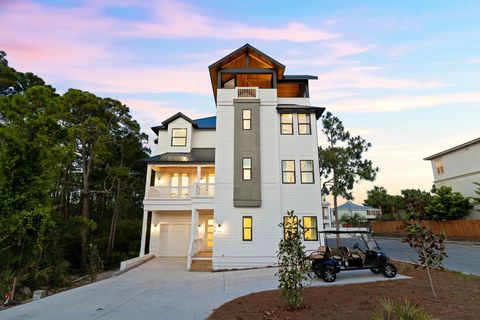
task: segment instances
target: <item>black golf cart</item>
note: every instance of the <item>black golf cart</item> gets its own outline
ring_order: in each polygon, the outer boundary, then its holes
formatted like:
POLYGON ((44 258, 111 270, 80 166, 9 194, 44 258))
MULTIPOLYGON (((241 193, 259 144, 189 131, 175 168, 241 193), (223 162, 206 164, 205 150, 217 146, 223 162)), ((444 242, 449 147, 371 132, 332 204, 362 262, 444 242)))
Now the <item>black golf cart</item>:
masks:
POLYGON ((326 283, 335 281, 337 273, 341 271, 346 271, 364 269, 368 269, 375 274, 382 274, 388 278, 393 278, 397 273, 396 267, 390 262, 388 257, 381 250, 370 231, 320 231, 319 234, 325 240, 325 246, 321 246, 316 250, 311 250, 307 252, 309 261, 311 259, 311 271, 310 276, 316 276, 323 279, 326 283), (332 245, 337 243, 338 238, 338 245, 333 246, 329 246, 329 241, 332 245))

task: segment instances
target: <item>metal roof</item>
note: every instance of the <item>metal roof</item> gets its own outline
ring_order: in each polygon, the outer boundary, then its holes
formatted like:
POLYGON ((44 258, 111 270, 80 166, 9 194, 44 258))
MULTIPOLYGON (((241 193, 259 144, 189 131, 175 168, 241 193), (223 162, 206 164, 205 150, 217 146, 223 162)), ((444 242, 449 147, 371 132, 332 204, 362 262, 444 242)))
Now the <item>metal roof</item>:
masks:
POLYGON ((304 105, 292 104, 278 104, 277 108, 276 108, 279 113, 295 112, 302 111, 306 111, 310 112, 315 113, 317 121, 319 119, 323 112, 324 112, 325 108, 321 107, 304 105))
POLYGON ((308 75, 284 75, 283 78, 285 80, 318 80, 318 76, 308 75))
POLYGON ((192 148, 191 153, 166 153, 158 155, 143 159, 142 161, 147 163, 168 164, 215 164, 215 148, 192 148))
POLYGON ((443 151, 435 154, 431 156, 425 158, 422 160, 431 160, 440 156, 450 153, 469 146, 478 143, 480 143, 480 137, 462 144, 443 151))
POLYGON ((168 124, 173 121, 180 117, 191 123, 194 128, 197 129, 215 129, 216 127, 216 116, 214 116, 203 118, 193 120, 188 117, 179 111, 178 113, 169 118, 162 122, 162 125, 151 127, 151 128, 158 136, 158 131, 161 130, 165 130, 168 128, 168 124))
POLYGON ((351 210, 349 211, 356 210, 378 210, 376 209, 368 206, 364 206, 355 204, 351 201, 347 201, 346 203, 342 205, 337 208, 339 210, 351 210))

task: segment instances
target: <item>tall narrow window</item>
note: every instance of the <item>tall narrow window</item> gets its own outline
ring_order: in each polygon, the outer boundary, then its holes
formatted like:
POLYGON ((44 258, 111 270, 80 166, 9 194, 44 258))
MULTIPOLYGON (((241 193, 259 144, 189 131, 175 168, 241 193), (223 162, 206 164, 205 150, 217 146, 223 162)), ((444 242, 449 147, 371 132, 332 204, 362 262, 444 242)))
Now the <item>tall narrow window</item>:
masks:
POLYGON ((298 134, 301 135, 311 135, 311 125, 310 114, 299 114, 297 115, 298 123, 298 134))
POLYGON ((285 216, 283 220, 284 230, 284 237, 285 239, 289 239, 294 233, 295 235, 297 231, 298 233, 298 219, 295 215, 295 217, 289 217, 285 216))
POLYGON ((252 180, 252 158, 243 158, 242 161, 242 179, 246 181, 252 180))
POLYGON ((245 109, 243 110, 242 111, 242 129, 245 130, 251 130, 252 113, 250 109, 245 109))
POLYGON ((187 129, 185 128, 173 128, 172 131, 171 146, 186 146, 187 142, 187 129))
POLYGON ((293 160, 282 160, 282 182, 285 184, 293 184, 296 182, 295 175, 295 161, 293 160))
POLYGON ((243 229, 242 236, 242 240, 245 241, 252 241, 253 236, 252 235, 252 225, 253 221, 251 216, 244 216, 243 219, 242 227, 243 229))
POLYGON ((304 240, 307 241, 318 241, 318 232, 317 217, 313 216, 305 216, 303 218, 304 236, 304 240))
POLYGON ((301 183, 304 184, 310 184, 314 183, 313 160, 301 160, 300 163, 301 179, 301 183))
POLYGON ((284 135, 293 135, 293 114, 282 114, 280 115, 281 125, 281 134, 284 135))

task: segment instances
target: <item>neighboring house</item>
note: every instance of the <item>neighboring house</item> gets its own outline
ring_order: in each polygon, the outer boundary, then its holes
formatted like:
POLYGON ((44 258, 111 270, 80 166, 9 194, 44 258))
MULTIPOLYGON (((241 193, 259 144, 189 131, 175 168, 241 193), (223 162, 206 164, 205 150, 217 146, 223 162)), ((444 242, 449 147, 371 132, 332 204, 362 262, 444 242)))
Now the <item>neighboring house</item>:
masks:
POLYGON ((322 202, 323 222, 324 228, 331 228, 333 225, 334 227, 334 222, 335 222, 333 210, 332 211, 331 204, 324 198, 323 197, 322 202))
POLYGON ((323 227, 320 178, 318 167, 317 121, 325 109, 309 105, 309 81, 318 77, 307 75, 285 75, 285 66, 247 44, 208 67, 216 106, 216 117, 192 119, 179 112, 152 129, 158 137, 156 155, 145 160, 148 166, 140 256, 150 254, 167 257, 187 257, 186 267, 194 270, 205 268, 214 270, 268 266, 277 262, 278 241, 285 235, 279 225, 283 220, 290 227, 286 212, 293 209, 306 229, 304 238, 307 249, 318 248, 318 233, 323 227))
POLYGON ((361 217, 369 220, 373 220, 380 217, 381 213, 380 209, 373 208, 373 207, 354 204, 352 201, 348 201, 337 208, 338 212, 338 217, 340 221, 344 215, 353 216, 357 214, 361 217))
POLYGON ((437 188, 441 186, 450 186, 454 191, 462 193, 465 196, 473 197, 477 196, 474 191, 479 187, 472 182, 480 182, 480 138, 478 138, 457 146, 435 154, 424 159, 431 161, 434 178, 434 184, 437 188))

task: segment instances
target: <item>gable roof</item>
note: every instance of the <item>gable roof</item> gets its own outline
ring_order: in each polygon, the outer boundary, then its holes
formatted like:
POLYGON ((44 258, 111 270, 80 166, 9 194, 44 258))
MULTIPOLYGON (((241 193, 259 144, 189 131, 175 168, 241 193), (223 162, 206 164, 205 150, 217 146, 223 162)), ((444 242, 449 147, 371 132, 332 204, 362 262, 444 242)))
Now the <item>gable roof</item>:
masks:
POLYGON ((480 137, 475 139, 459 145, 440 152, 425 158, 422 160, 431 160, 433 159, 441 156, 458 150, 472 145, 478 143, 480 143, 480 137))
POLYGON ((246 55, 251 56, 265 64, 276 70, 278 80, 282 78, 285 70, 285 65, 272 58, 266 54, 247 43, 246 44, 224 57, 209 66, 209 70, 213 92, 215 98, 216 100, 216 91, 218 87, 218 83, 217 75, 219 70, 225 65, 229 63, 242 56, 246 55))
POLYGON ((216 116, 214 116, 203 118, 193 120, 187 116, 180 112, 177 113, 171 117, 163 121, 161 125, 152 127, 150 128, 158 135, 159 130, 165 130, 168 128, 168 124, 179 118, 182 118, 188 122, 191 123, 194 128, 199 129, 216 129, 216 116))
POLYGON ((337 208, 339 210, 351 210, 349 211, 358 210, 376 210, 376 209, 369 206, 364 206, 355 204, 351 201, 347 201, 347 202, 337 208))

